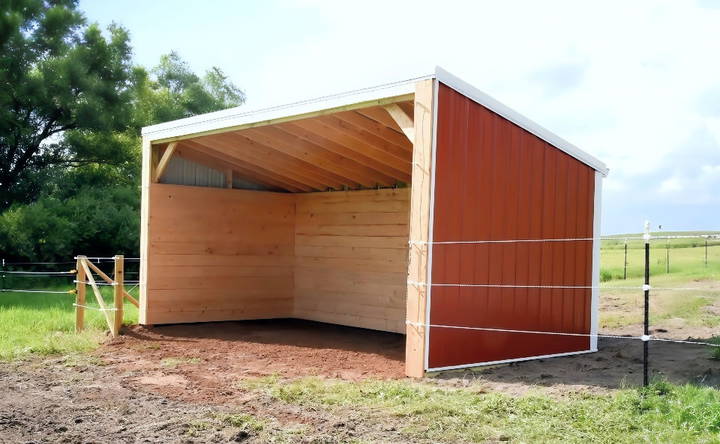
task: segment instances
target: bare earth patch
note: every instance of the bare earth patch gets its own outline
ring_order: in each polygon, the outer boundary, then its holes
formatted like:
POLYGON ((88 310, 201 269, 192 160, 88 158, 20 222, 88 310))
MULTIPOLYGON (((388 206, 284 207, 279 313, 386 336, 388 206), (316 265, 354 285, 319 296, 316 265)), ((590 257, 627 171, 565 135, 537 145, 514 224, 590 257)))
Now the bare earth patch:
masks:
MULTIPOLYGON (((108 342, 89 358, 39 360, 0 364, 0 385, 5 393, 0 398, 0 442, 84 442, 91 436, 93 442, 348 442, 358 438, 365 442, 409 442, 400 432, 403 418, 375 415, 351 408, 329 411, 285 403, 241 382, 269 375, 290 379, 308 376, 355 381, 363 379, 403 379, 404 336, 301 321, 266 321, 262 322, 234 322, 127 329, 124 336, 108 342)), ((514 396, 540 392, 559 399, 573 393, 602 393, 641 383, 642 343, 636 340, 600 340, 600 352, 433 375, 426 381, 442 386, 469 387, 474 391, 503 392, 514 396)), ((650 343, 652 373, 674 382, 720 386, 720 362, 710 359, 710 351, 703 347, 664 343, 650 343)))

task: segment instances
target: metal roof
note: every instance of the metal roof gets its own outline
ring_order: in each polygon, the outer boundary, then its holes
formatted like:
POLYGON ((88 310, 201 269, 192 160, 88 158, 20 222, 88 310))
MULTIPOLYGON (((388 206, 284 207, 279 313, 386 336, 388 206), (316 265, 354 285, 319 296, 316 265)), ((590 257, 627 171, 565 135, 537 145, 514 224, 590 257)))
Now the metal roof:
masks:
POLYGON ((545 141, 591 167, 606 176, 609 170, 602 161, 517 112, 440 67, 436 67, 435 73, 401 81, 277 106, 247 111, 243 106, 176 120, 142 128, 141 136, 152 141, 162 141, 170 139, 199 135, 224 129, 239 127, 285 118, 300 118, 304 115, 355 104, 368 103, 369 107, 375 101, 414 93, 414 86, 417 81, 428 79, 434 79, 450 87, 545 141))

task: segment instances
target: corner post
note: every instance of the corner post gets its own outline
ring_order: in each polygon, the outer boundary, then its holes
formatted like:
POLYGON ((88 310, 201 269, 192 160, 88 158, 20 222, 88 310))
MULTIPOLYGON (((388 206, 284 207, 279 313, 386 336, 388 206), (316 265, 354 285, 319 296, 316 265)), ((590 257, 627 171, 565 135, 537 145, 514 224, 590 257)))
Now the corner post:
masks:
POLYGON ((405 372, 407 376, 419 378, 424 376, 427 366, 428 319, 427 314, 430 290, 429 280, 431 244, 432 191, 434 132, 436 85, 435 80, 429 79, 416 83, 414 107, 414 137, 410 211, 409 250, 406 319, 406 365, 405 372))
POLYGON ((113 332, 115 337, 119 334, 123 320, 124 285, 124 255, 116 255, 114 258, 114 303, 115 312, 114 317, 113 332))
POLYGON ((141 202, 140 245, 139 288, 139 323, 143 325, 147 324, 147 303, 148 305, 147 282, 148 259, 150 208, 150 188, 154 162, 151 140, 143 137, 142 144, 141 202))

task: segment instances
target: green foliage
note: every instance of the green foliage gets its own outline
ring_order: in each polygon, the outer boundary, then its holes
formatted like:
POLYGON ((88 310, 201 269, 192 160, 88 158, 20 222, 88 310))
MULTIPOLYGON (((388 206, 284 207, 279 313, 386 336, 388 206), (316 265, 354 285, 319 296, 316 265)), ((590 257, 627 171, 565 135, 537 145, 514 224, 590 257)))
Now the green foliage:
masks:
POLYGON ((94 24, 87 24, 75 0, 19 0, 0 4, 0 99, 0 210, 0 250, 5 258, 32 260, 66 259, 76 253, 91 255, 137 254, 138 248, 140 162, 140 127, 243 104, 246 96, 215 66, 200 77, 174 52, 162 57, 158 66, 150 70, 132 64, 128 31, 117 25, 110 26, 105 34, 94 24))
POLYGON ((139 127, 223 109, 242 104, 245 100, 244 93, 229 81, 219 68, 213 67, 201 78, 192 72, 187 64, 175 52, 162 56, 159 64, 149 73, 141 69, 136 70, 136 105, 134 117, 136 126, 139 127))
MULTIPOLYGON (((85 319, 85 331, 80 334, 74 333, 75 317, 73 304, 75 295, 4 292, 0 301, 0 360, 20 359, 32 355, 46 355, 85 352, 95 349, 105 336, 104 332, 108 329, 103 315, 97 310, 86 310, 85 319)), ((33 287, 64 292, 74 287, 70 279, 61 284, 52 278, 45 278, 45 282, 33 282, 33 287)), ((137 309, 127 302, 124 306, 125 325, 137 323, 137 309)), ((108 305, 112 305, 112 287, 102 287, 101 291, 108 305)), ((89 288, 88 290, 88 305, 97 306, 89 288)), ((133 295, 137 296, 137 292, 133 290, 133 295)))
POLYGON ((720 392, 713 389, 690 386, 676 386, 660 381, 643 390, 625 390, 609 395, 570 395, 560 401, 537 395, 513 397, 497 393, 476 392, 473 387, 458 389, 442 388, 431 384, 402 381, 365 381, 356 383, 323 380, 316 377, 289 381, 269 379, 249 383, 256 390, 262 390, 284 402, 328 409, 359 409, 379 419, 389 416, 400 418, 401 432, 411 439, 450 442, 590 442, 609 443, 628 442, 718 442, 720 438, 720 392))
MULTIPOLYGON (((109 132, 126 129, 131 116, 132 82, 131 53, 127 31, 115 25, 108 28, 107 39, 97 25, 87 25, 74 0, 20 0, 2 3, 0 17, 0 94, 0 208, 6 208, 14 201, 31 201, 36 190, 23 179, 52 165, 62 165, 75 160, 84 160, 82 153, 74 152, 73 145, 67 144, 62 136, 65 132, 74 130, 83 131, 109 132)), ((110 155, 109 163, 115 159, 110 155)))
POLYGON ((14 206, 0 215, 0 249, 7 254, 6 259, 41 261, 66 261, 75 254, 96 255, 119 254, 136 255, 139 248, 139 195, 134 187, 116 187, 114 188, 84 188, 72 197, 62 200, 52 197, 44 197, 31 204, 14 206))

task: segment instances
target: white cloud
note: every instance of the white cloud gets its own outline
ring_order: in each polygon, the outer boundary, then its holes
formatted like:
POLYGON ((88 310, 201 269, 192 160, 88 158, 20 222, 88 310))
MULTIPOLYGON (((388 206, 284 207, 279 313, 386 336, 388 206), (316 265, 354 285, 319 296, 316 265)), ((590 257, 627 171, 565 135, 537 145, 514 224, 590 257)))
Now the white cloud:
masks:
MULTIPOLYGON (((612 218, 613 231, 636 226, 635 222, 622 222, 621 202, 633 205, 667 207, 667 219, 681 213, 669 206, 691 201, 704 206, 720 220, 718 170, 702 167, 720 165, 720 56, 720 9, 710 0, 695 3, 666 0, 583 2, 568 0, 483 2, 471 1, 386 1, 340 2, 332 0, 301 0, 263 3, 263 7, 253 6, 252 17, 238 21, 242 26, 220 26, 216 21, 233 22, 232 13, 206 15, 204 9, 223 10, 243 9, 235 2, 212 2, 212 8, 202 5, 190 15, 208 17, 175 27, 182 31, 172 35, 177 49, 202 47, 203 53, 188 53, 188 59, 207 62, 209 55, 249 93, 248 107, 262 107, 392 81, 430 72, 436 63, 605 161, 612 170, 605 186, 604 207, 612 218)), ((150 37, 133 43, 144 50, 150 37)), ((168 30, 156 26, 159 37, 168 30)), ((199 70, 209 67, 193 65, 199 70)))

